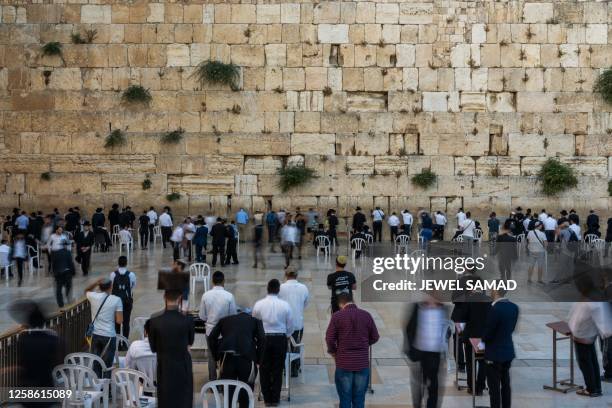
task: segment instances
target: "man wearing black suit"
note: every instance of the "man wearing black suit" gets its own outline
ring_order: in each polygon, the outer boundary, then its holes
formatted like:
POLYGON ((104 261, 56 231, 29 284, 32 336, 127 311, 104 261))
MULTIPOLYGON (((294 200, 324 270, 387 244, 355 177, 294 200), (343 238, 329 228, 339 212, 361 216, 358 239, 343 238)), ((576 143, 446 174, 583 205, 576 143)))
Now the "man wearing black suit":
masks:
POLYGON ((365 215, 361 212, 361 208, 357 206, 356 211, 356 212, 353 216, 352 224, 352 228, 353 232, 361 231, 362 230, 365 223, 366 223, 366 219, 365 215))
POLYGON ((457 310, 456 321, 465 322, 465 327, 462 333, 462 339, 464 344, 468 383, 468 391, 470 394, 475 391, 476 395, 481 395, 485 387, 486 374, 483 360, 477 360, 476 390, 472 390, 472 358, 473 348, 469 338, 482 338, 484 332, 487 316, 491 307, 491 298, 486 295, 483 291, 475 290, 466 295, 466 301, 464 305, 457 310))
POLYGON ((489 391, 491 408, 510 408, 511 404, 510 367, 515 354, 512 335, 517 323, 519 312, 518 306, 504 298, 505 290, 492 290, 493 303, 488 315, 482 340, 485 345, 485 357, 487 380, 489 391))
POLYGON ((222 218, 218 217, 216 222, 211 229, 212 243, 213 247, 212 248, 213 252, 212 267, 216 267, 217 256, 220 256, 221 267, 225 265, 225 247, 227 232, 223 222, 222 218))
MULTIPOLYGON (((217 360, 222 362, 220 375, 220 379, 228 379, 241 381, 247 384, 253 389, 255 377, 257 376, 257 366, 262 362, 264 349, 265 337, 262 321, 255 318, 249 314, 242 311, 237 314, 224 317, 215 325, 209 336, 209 344, 212 354, 216 356, 217 360)), ((248 408, 248 398, 244 391, 239 396, 239 408, 248 408)), ((229 394, 230 401, 233 395, 229 394)))
POLYGON ((89 272, 92 249, 94 245, 94 234, 91 230, 89 221, 85 221, 83 225, 83 231, 77 232, 75 239, 77 246, 77 254, 76 256, 77 262, 80 262, 82 271, 85 277, 89 272))

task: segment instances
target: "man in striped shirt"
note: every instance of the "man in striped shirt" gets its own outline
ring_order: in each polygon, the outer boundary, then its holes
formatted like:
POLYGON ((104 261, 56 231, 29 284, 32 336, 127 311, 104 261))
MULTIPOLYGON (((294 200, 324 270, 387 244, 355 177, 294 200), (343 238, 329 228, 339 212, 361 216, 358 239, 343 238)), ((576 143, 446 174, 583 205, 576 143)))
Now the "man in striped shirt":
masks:
POLYGON ((365 404, 365 396, 369 380, 370 371, 369 364, 369 347, 378 341, 379 335, 372 316, 366 311, 358 308, 353 302, 352 293, 341 293, 336 297, 341 310, 332 315, 326 334, 328 353, 334 357, 336 363, 335 380, 336 387, 339 398, 339 408, 363 408, 365 404))

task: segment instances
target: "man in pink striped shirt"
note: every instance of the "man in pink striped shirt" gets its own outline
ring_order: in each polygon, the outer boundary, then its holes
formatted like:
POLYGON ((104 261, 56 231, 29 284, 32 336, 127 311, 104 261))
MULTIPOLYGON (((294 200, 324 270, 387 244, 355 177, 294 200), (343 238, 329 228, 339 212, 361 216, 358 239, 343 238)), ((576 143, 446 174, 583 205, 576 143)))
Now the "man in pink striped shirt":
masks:
POLYGON ((363 408, 370 374, 369 361, 369 347, 378 341, 379 335, 372 316, 366 311, 358 308, 353 302, 352 293, 341 293, 336 297, 341 310, 332 315, 326 334, 328 353, 334 357, 336 363, 335 380, 336 387, 339 398, 339 408, 363 408))

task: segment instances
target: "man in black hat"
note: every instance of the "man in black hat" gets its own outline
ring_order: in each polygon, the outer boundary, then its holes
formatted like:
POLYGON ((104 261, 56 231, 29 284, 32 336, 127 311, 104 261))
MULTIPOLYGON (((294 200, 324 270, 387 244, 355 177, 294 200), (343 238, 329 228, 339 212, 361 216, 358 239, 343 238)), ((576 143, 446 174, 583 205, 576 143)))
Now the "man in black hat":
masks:
POLYGON ((212 248, 213 252, 212 267, 216 267, 217 256, 220 256, 221 267, 225 265, 225 248, 227 233, 226 229, 223 223, 223 218, 218 217, 216 221, 211 230, 212 242, 213 247, 212 248))
POLYGON ((185 274, 169 272, 159 274, 159 285, 164 291, 165 309, 153 315, 150 320, 149 340, 152 352, 157 354, 157 399, 159 407, 188 408, 193 407, 193 375, 192 362, 189 347, 193 344, 195 332, 192 318, 184 315, 180 310, 183 289, 189 278, 185 279, 185 274))
POLYGON ((361 212, 361 208, 357 206, 356 211, 356 212, 353 216, 352 225, 352 229, 355 233, 355 231, 360 231, 362 230, 365 223, 366 223, 366 219, 365 215, 361 212))
POLYGON ((80 262, 82 271, 84 276, 88 274, 90 266, 92 248, 94 244, 94 234, 91 230, 91 226, 89 221, 85 221, 83 225, 83 230, 77 233, 75 239, 77 247, 77 251, 76 258, 77 262, 80 262))

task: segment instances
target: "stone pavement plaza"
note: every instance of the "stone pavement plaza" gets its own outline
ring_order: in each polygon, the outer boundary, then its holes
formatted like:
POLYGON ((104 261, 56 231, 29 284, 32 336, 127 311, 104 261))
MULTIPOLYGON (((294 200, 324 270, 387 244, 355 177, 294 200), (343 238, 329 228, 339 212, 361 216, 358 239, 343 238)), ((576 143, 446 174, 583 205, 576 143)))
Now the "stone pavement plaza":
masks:
MULTIPOLYGON (((545 323, 566 318, 570 305, 561 303, 519 303, 521 314, 518 327, 514 337, 517 355, 511 371, 513 388, 513 403, 515 407, 612 407, 612 384, 604 383, 604 398, 592 399, 543 390, 541 386, 552 381, 552 359, 551 332, 545 327, 545 323)), ((306 363, 300 378, 293 380, 290 403, 286 401, 286 391, 283 391, 282 406, 317 407, 333 407, 338 404, 333 379, 334 361, 326 354, 324 335, 329 319, 329 292, 325 283, 326 275, 333 270, 333 259, 315 258, 313 248, 308 244, 302 260, 294 260, 300 271, 299 280, 308 285, 311 295, 311 303, 305 313, 305 325, 306 363)), ((373 394, 367 396, 367 406, 373 408, 412 407, 409 386, 409 368, 402 352, 402 322, 406 305, 391 302, 361 303, 359 289, 355 297, 359 305, 369 311, 375 319, 381 338, 373 348, 373 394)), ((266 282, 272 278, 282 279, 283 256, 279 253, 266 253, 267 268, 252 269, 251 249, 248 244, 240 244, 240 265, 233 265, 222 268, 226 276, 228 290, 235 294, 238 304, 251 307, 256 300, 264 296, 266 282)), ((157 270, 171 261, 172 253, 170 248, 162 251, 159 243, 155 250, 136 250, 130 260, 129 268, 137 274, 138 280, 132 317, 147 316, 163 307, 162 293, 156 290, 157 270)), ((54 305, 53 280, 42 273, 37 276, 28 275, 20 289, 14 280, 0 283, 0 331, 11 327, 13 323, 7 312, 8 304, 18 298, 28 297, 47 300, 54 305)), ((79 297, 86 283, 114 270, 118 251, 93 254, 93 270, 86 280, 79 271, 74 280, 74 294, 79 297)), ((471 396, 464 391, 457 391, 453 384, 454 376, 453 361, 443 383, 444 391, 443 407, 471 407, 471 396)), ((197 360, 194 364, 195 387, 197 393, 207 380, 206 363, 197 360)), ((564 379, 568 377, 568 343, 562 341, 559 354, 563 359, 560 374, 564 379)), ((368 263, 355 269, 349 262, 348 270, 354 270, 359 283, 368 263)), ((480 405, 489 405, 487 393, 480 401, 480 405)), ((577 383, 582 384, 581 372, 576 368, 577 383)), ((203 344, 203 338, 198 338, 196 346, 203 344)), ((341 246, 339 251, 346 254, 346 247, 341 246)))

